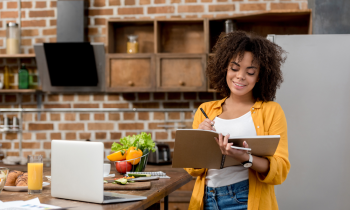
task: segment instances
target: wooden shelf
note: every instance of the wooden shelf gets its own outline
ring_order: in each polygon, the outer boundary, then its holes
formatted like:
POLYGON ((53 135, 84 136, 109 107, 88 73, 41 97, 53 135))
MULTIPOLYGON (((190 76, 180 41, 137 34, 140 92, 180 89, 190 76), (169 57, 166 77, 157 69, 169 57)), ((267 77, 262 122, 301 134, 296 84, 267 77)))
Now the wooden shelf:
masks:
POLYGON ((3 93, 34 93, 39 91, 41 90, 31 89, 0 89, 0 94, 3 93))
POLYGON ((155 26, 156 24, 156 42, 157 46, 155 47, 158 53, 207 53, 207 34, 206 19, 178 19, 176 20, 157 20, 155 26))
POLYGON ((150 20, 120 20, 110 19, 107 23, 107 53, 127 53, 127 35, 138 35, 139 50, 138 54, 147 53, 154 53, 154 21, 150 20))
POLYGON ((0 58, 35 58, 35 54, 11 54, 13 55, 5 54, 0 54, 0 58))

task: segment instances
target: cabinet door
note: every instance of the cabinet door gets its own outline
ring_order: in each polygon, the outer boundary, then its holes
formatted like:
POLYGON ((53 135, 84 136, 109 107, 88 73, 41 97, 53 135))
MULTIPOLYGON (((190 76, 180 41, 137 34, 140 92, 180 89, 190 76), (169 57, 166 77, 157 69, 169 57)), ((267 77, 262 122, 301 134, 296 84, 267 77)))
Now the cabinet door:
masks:
POLYGON ((158 54, 156 59, 157 65, 157 91, 206 91, 206 79, 205 75, 206 61, 206 54, 180 54, 176 55, 172 54, 158 54))
POLYGON ((116 91, 121 92, 136 92, 155 91, 155 80, 154 59, 154 55, 150 54, 144 54, 140 55, 136 54, 132 55, 112 55, 107 55, 106 76, 107 91, 114 92, 116 91))

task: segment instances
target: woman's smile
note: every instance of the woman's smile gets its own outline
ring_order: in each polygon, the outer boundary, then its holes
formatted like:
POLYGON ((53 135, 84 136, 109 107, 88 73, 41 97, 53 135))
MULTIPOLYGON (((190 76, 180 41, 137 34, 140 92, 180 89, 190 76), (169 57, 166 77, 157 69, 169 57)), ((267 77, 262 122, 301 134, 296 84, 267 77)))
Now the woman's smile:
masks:
POLYGON ((243 88, 247 86, 240 83, 234 82, 232 81, 233 84, 236 89, 239 90, 243 89, 243 88))

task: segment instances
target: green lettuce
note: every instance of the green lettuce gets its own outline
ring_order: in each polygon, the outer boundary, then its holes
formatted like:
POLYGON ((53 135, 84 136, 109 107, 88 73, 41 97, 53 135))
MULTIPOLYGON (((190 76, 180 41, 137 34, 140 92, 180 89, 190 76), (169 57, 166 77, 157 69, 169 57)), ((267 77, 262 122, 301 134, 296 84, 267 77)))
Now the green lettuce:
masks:
POLYGON ((120 139, 120 144, 119 144, 115 142, 112 145, 111 150, 114 151, 119 151, 123 149, 127 149, 130 147, 137 147, 142 151, 145 149, 147 149, 153 152, 155 151, 155 142, 152 140, 151 135, 144 132, 143 132, 140 134, 131 136, 127 136, 120 139))

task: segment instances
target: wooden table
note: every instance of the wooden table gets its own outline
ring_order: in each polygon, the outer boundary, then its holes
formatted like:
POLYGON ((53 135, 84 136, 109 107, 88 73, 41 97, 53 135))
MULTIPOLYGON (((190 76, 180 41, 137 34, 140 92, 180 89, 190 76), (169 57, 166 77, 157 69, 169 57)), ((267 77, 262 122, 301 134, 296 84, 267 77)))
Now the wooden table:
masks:
MULTIPOLYGON (((38 197, 41 203, 63 207, 75 207, 71 210, 97 210, 122 209, 126 210, 151 209, 159 209, 160 207, 159 201, 164 197, 167 202, 167 196, 172 192, 184 185, 192 180, 192 176, 189 175, 186 171, 182 170, 183 171, 172 171, 166 172, 170 179, 160 179, 152 182, 152 186, 150 190, 128 191, 109 191, 114 192, 129 194, 134 195, 146 196, 148 198, 145 200, 132 202, 109 204, 97 204, 77 201, 62 199, 51 197, 51 185, 43 188, 43 192, 41 194, 33 195, 28 195, 27 192, 18 192, 2 191, 0 194, 0 200, 4 202, 10 201, 21 200, 29 200, 38 197)), ((44 176, 49 176, 51 173, 50 168, 44 168, 44 176)), ((164 208, 167 209, 167 206, 164 208)))

